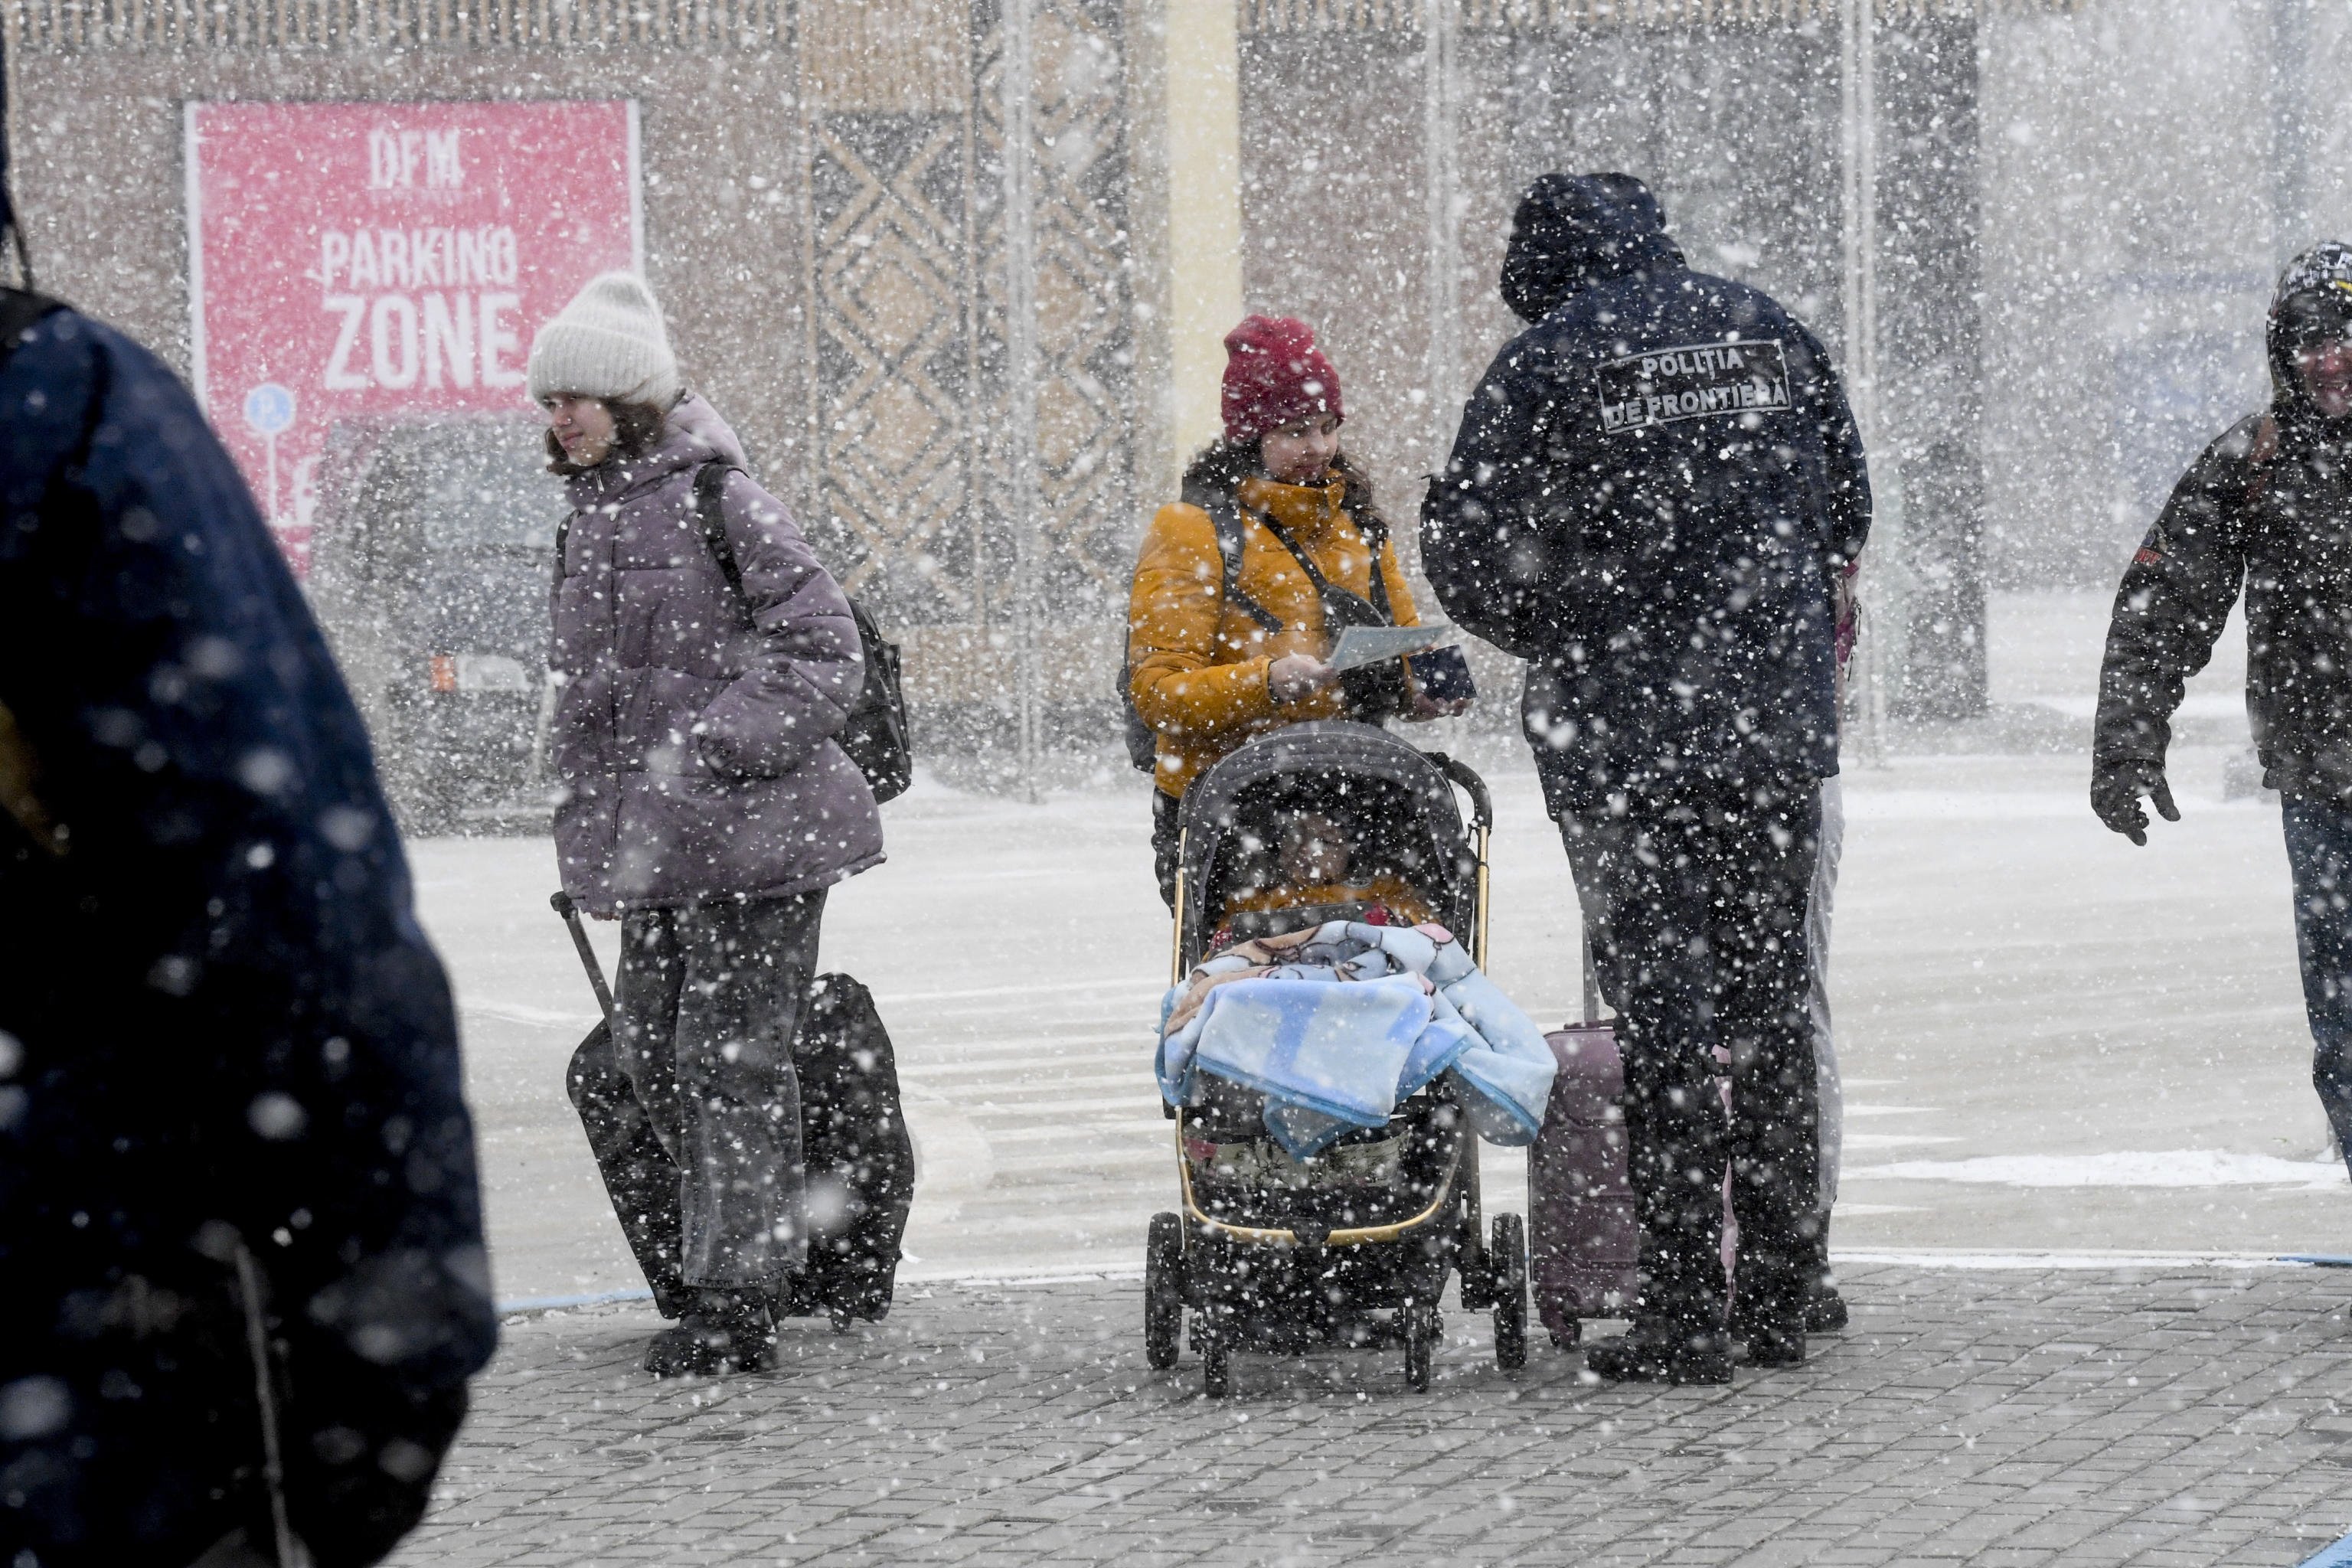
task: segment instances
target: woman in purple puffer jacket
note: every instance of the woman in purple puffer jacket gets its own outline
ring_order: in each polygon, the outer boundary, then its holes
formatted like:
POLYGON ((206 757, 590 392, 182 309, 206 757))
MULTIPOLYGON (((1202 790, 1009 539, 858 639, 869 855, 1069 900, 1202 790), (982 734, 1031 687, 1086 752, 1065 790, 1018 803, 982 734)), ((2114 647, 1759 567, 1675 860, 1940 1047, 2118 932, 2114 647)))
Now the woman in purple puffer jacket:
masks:
POLYGON ((825 889, 884 858, 878 811, 863 774, 834 741, 862 686, 859 637, 846 600, 784 510, 746 471, 740 444, 709 403, 684 390, 653 296, 633 275, 600 276, 537 335, 530 361, 530 392, 549 416, 551 468, 567 479, 571 501, 553 587, 551 665, 559 688, 551 754, 564 787, 554 821, 562 888, 593 914, 624 922, 612 1041, 583 1047, 571 1083, 620 1218, 665 1313, 681 1320, 648 1348, 646 1369, 667 1376, 764 1365, 773 1342, 771 1302, 805 1258, 799 1093, 790 1055, 814 964, 825 889), (697 510, 697 475, 719 464, 717 513, 741 581, 731 584, 697 510))

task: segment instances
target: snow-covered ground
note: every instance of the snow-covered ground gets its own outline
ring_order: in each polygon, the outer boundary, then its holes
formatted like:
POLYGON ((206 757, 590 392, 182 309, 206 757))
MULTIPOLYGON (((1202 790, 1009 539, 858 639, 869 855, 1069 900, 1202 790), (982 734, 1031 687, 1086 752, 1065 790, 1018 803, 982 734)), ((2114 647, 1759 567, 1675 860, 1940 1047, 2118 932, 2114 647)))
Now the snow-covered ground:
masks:
MULTIPOLYGON (((2179 748, 2172 776, 2186 818, 2136 851, 2088 813, 2084 756, 1920 756, 1847 769, 1849 841, 1838 903, 1832 990, 1848 1097, 1847 1172, 1834 1241, 1844 1249, 2352 1251, 2352 1190, 2333 1161, 2312 1089, 2276 807, 2221 798, 2225 745, 2179 748)), ((921 1166, 908 1274, 1007 1274, 1138 1267, 1148 1215, 1172 1201, 1173 1153, 1150 1073, 1153 1020, 1168 963, 1168 922, 1151 885, 1142 781, 1111 773, 1036 806, 923 784, 886 809, 890 863, 836 890, 828 907, 823 960, 871 985, 896 1041, 921 1166)), ((424 917, 456 975, 502 1297, 577 1296, 638 1286, 562 1090, 562 1066, 595 1012, 562 929, 547 907, 553 861, 545 839, 431 840, 414 847, 424 917)), ((1576 909, 1566 864, 1521 748, 1477 749, 1495 792, 1494 973, 1540 1021, 1565 1021, 1577 1008, 1576 909)), ((2107 601, 2100 595, 2042 594, 1995 601, 1991 670, 1996 701, 2089 709, 2107 601)), ((2189 700, 2226 713, 2242 679, 2242 637, 2233 630, 2189 700)), ((1524 1204, 1524 1161, 1489 1149, 1485 1181, 1490 1209, 1524 1204)), ((614 927, 595 928, 609 964, 614 927)))

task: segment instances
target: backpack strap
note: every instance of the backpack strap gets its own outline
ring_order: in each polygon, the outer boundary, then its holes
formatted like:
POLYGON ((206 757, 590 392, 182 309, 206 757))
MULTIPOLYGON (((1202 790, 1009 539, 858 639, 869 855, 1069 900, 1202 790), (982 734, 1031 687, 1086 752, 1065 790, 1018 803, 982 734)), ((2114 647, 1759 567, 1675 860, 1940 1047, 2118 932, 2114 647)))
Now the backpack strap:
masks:
POLYGON ((725 460, 713 460, 698 469, 692 481, 695 512, 706 542, 747 621, 751 614, 744 594, 741 572, 725 531, 723 519, 723 492, 730 475, 740 470, 725 460))
POLYGON ((1238 576, 1242 567, 1245 539, 1245 525, 1235 497, 1230 492, 1193 491, 1185 495, 1184 500, 1206 511, 1212 521, 1221 563, 1220 594, 1223 604, 1246 616, 1268 632, 1280 632, 1284 624, 1279 616, 1261 605, 1238 584, 1238 576))
MULTIPOLYGON (((1331 584, 1317 563, 1283 526, 1269 517, 1260 516, 1257 521, 1288 551, 1307 575, 1327 609, 1327 620, 1342 619, 1328 613, 1332 605, 1367 606, 1381 625, 1395 625, 1380 563, 1379 544, 1373 544, 1370 575, 1372 592, 1370 602, 1351 591, 1331 584)), ((1335 637, 1339 627, 1330 628, 1335 637)))
POLYGON ((2254 426, 2249 444, 2247 457, 2248 478, 2242 501, 2247 508, 2258 504, 2266 493, 2272 478, 2272 466, 2280 450, 2280 434, 2275 415, 2265 413, 2254 426))
POLYGON ((1371 558, 1370 573, 1370 601, 1385 621, 1393 624, 1395 619, 1381 563, 1382 553, 1389 548, 1389 533, 1386 521, 1379 513, 1363 509, 1356 500, 1356 488, 1352 485, 1342 494, 1341 508, 1369 546, 1371 558))

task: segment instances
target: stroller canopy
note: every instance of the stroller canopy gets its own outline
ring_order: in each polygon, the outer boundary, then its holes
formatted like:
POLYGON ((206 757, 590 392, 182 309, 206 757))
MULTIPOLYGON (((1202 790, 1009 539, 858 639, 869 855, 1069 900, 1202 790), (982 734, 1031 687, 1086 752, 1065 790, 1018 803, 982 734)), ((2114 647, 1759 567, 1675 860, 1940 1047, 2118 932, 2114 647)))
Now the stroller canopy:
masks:
POLYGON ((1183 879, 1187 895, 1181 944, 1183 963, 1198 963, 1245 851, 1257 847, 1273 829, 1278 812, 1338 807, 1370 829, 1372 855, 1430 900, 1444 925, 1467 942, 1475 924, 1476 863, 1453 790, 1457 774, 1486 810, 1475 775, 1370 724, 1337 721, 1305 723, 1271 731, 1245 742, 1195 780, 1182 797, 1183 879))

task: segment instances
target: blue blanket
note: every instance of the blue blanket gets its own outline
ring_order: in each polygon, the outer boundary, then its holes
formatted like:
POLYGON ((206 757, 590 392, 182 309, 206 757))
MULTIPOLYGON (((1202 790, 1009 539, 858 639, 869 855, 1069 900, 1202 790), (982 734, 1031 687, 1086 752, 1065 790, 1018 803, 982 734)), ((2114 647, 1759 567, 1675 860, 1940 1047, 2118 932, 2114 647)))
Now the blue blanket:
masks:
POLYGON ((1336 921, 1311 930, 1244 944, 1203 964, 1163 998, 1157 1071, 1163 1097, 1173 1106, 1202 1103, 1205 1072, 1265 1094, 1268 1131, 1294 1158, 1310 1157, 1352 1129, 1384 1127, 1399 1103, 1446 1073, 1476 1133, 1507 1147, 1531 1143, 1541 1124, 1555 1064, 1539 1029, 1486 977, 1442 927, 1401 928, 1336 921))

